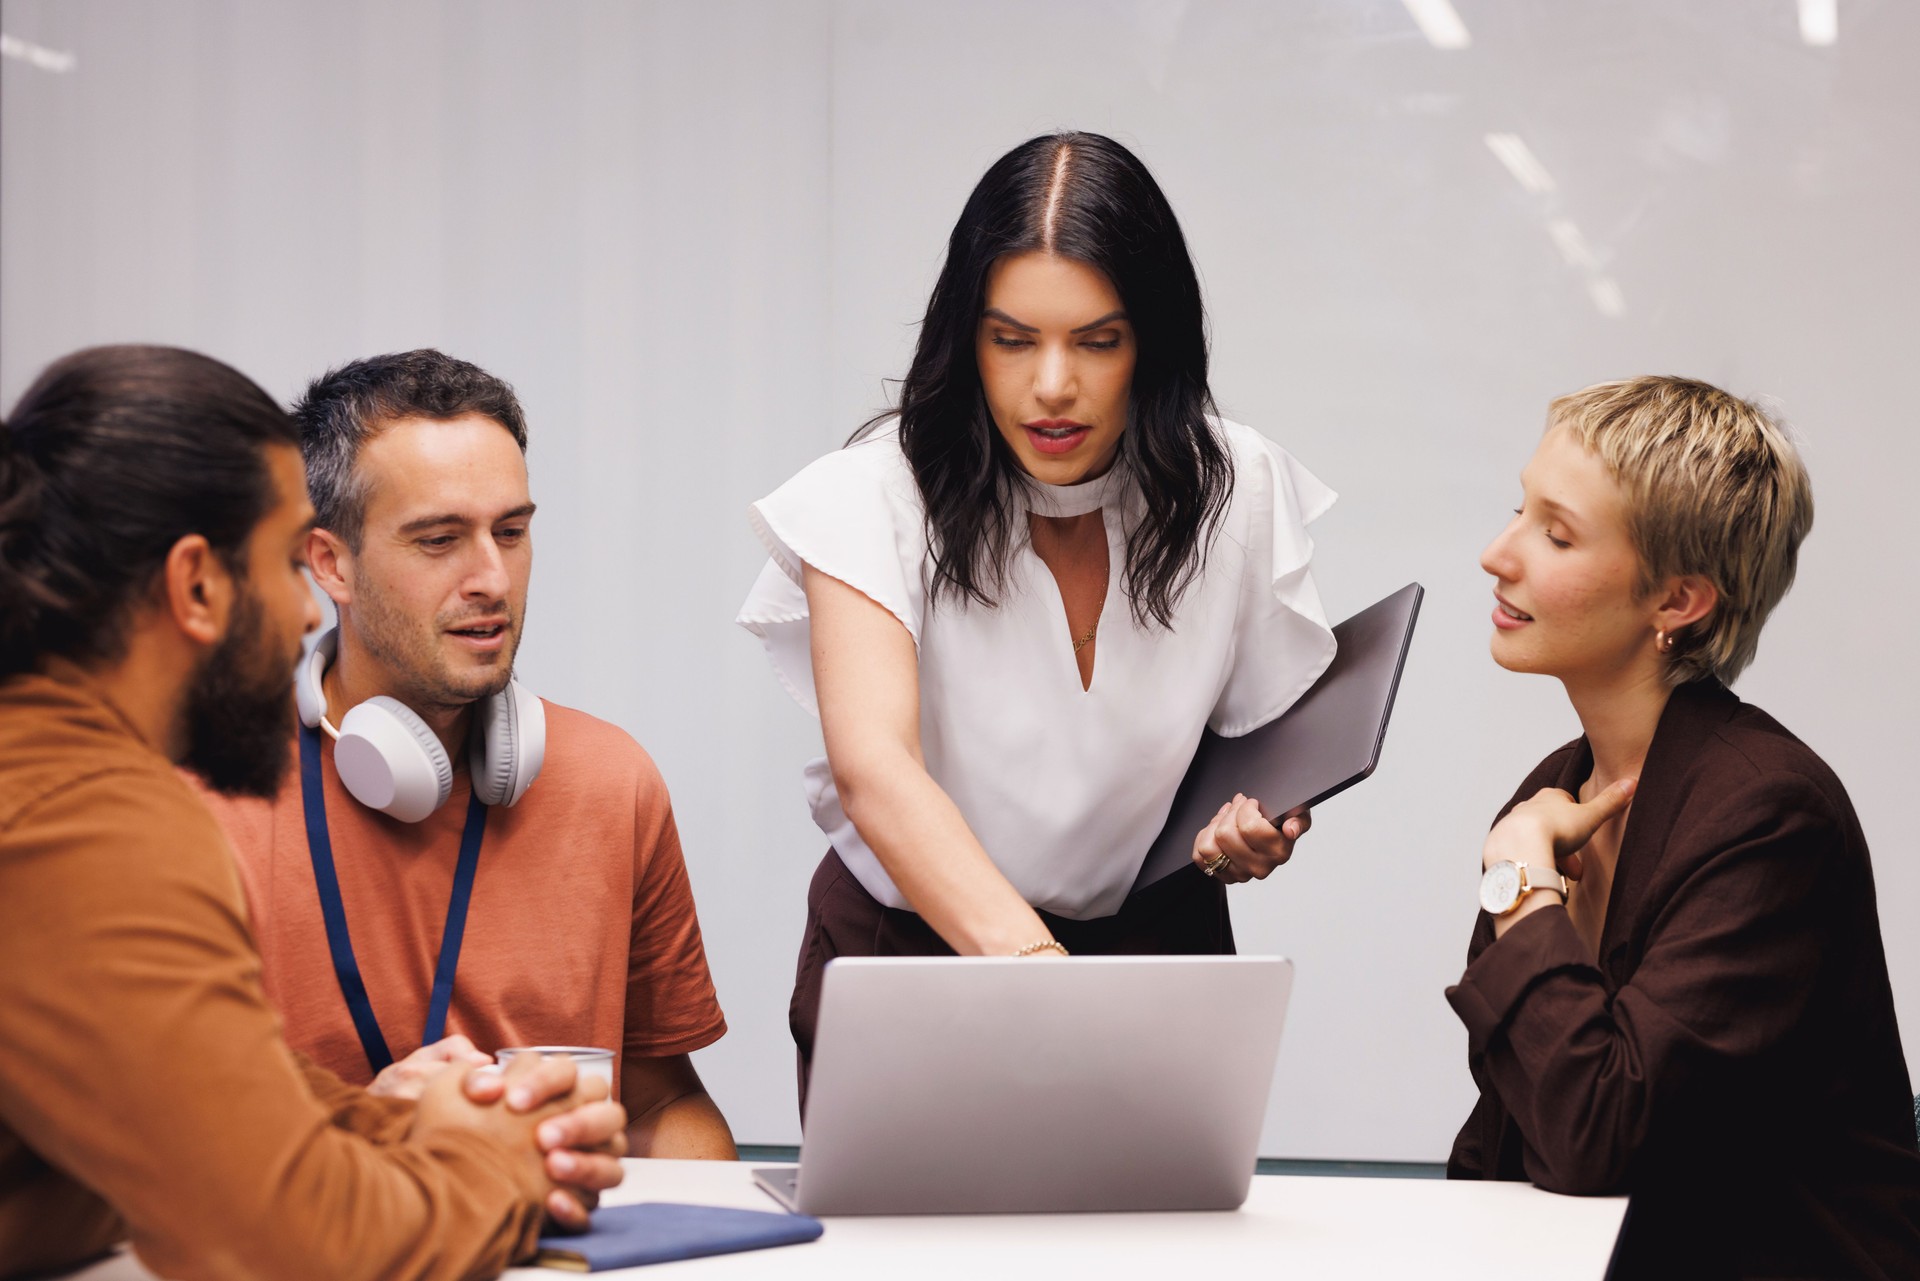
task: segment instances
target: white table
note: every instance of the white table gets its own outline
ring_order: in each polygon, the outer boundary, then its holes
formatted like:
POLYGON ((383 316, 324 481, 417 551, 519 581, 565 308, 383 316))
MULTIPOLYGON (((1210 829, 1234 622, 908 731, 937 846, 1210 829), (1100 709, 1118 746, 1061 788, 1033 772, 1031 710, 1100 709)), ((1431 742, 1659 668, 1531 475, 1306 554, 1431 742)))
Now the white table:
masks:
MULTIPOLYGON (((1402 1178, 1258 1176, 1245 1205, 1237 1212, 1142 1214, 884 1217, 829 1217, 823 1237, 814 1243, 597 1275, 727 1281, 733 1278, 830 1278, 834 1281, 969 1278, 1075 1281, 1079 1278, 1163 1278, 1168 1281, 1425 1278, 1601 1281, 1626 1208, 1626 1198, 1565 1198, 1521 1184, 1465 1183, 1402 1178)), ((628 1160, 627 1182, 603 1199, 607 1205, 655 1199, 775 1210, 778 1206, 752 1183, 750 1170, 766 1164, 628 1160)), ((549 1280, 565 1274, 529 1267, 508 1275, 549 1280)))
MULTIPOLYGON (((838 1217, 826 1220, 826 1234, 815 1243, 600 1274, 609 1277, 729 1281, 734 1278, 863 1281, 975 1278, 1075 1281, 1079 1278, 1163 1278, 1167 1281, 1229 1281, 1233 1278, 1304 1279, 1458 1278, 1462 1281, 1601 1281, 1627 1204, 1624 1198, 1565 1198, 1523 1185, 1357 1177, 1258 1176, 1245 1206, 1237 1212, 1089 1215, 838 1217)), ((751 1181, 752 1163, 628 1160, 626 1183, 605 1197, 606 1205, 653 1200, 778 1209, 751 1181)), ((85 1281, 152 1281, 126 1252, 75 1275, 85 1281)), ((552 1281, 569 1273, 524 1267, 507 1275, 552 1281)))

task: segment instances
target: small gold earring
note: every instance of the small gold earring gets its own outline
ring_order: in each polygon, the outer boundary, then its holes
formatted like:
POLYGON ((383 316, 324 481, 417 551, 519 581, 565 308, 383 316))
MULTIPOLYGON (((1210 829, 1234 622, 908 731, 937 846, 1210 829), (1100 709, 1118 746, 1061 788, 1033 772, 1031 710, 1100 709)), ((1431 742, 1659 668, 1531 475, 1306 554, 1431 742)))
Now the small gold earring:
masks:
POLYGON ((1661 653, 1670 653, 1673 647, 1673 638, 1666 630, 1656 629, 1656 650, 1661 653))

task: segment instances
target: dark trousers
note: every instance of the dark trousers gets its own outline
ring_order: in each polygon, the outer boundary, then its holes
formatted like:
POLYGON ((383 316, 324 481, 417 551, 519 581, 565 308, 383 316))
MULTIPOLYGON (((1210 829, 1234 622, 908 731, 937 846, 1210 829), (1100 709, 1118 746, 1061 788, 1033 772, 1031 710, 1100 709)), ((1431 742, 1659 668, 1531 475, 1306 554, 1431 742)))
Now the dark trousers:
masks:
MULTIPOLYGON (((817 869, 808 893, 808 912, 788 1019, 797 1048, 799 1096, 803 1120, 823 975, 827 963, 837 957, 914 956, 952 956, 956 954, 916 912, 886 907, 874 899, 830 848, 817 869)), ((1076 921, 1040 911, 1047 929, 1074 955, 1115 955, 1233 954, 1235 949, 1224 885, 1190 866, 1128 897, 1114 916, 1076 921)))

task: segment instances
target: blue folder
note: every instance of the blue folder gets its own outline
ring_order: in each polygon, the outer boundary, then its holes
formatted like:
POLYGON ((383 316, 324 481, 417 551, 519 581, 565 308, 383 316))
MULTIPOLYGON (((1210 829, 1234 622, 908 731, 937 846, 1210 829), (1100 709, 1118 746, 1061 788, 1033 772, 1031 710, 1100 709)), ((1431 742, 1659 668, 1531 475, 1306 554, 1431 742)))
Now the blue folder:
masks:
POLYGON ((539 1238, 536 1265, 572 1271, 595 1272, 812 1241, 823 1234, 820 1220, 802 1215, 687 1204, 651 1202, 598 1209, 592 1216, 590 1229, 585 1234, 549 1234, 539 1238))

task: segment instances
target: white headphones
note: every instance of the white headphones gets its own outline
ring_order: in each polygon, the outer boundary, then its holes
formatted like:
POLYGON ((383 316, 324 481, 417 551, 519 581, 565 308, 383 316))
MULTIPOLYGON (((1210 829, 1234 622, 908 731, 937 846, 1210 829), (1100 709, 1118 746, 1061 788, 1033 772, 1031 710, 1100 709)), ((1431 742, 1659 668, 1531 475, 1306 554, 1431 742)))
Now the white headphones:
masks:
MULTIPOLYGON (((338 654, 338 631, 325 632, 296 670, 296 705, 303 726, 321 729, 335 739, 334 761, 346 791, 360 803, 404 822, 421 822, 446 802, 452 790, 452 766, 438 737, 415 712, 390 696, 378 695, 348 710, 336 729, 327 722, 323 676, 338 654)), ((505 690, 479 703, 470 737, 469 764, 475 795, 486 805, 514 805, 537 777, 544 759, 545 722, 542 702, 511 679, 505 690)))

